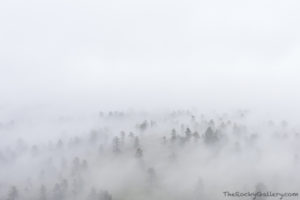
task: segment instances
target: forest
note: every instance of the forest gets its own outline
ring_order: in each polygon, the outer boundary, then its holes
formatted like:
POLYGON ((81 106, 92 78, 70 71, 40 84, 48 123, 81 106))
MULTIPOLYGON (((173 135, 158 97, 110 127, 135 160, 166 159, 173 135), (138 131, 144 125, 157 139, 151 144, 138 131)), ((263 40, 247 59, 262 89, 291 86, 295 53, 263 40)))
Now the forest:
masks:
MULTIPOLYGON (((3 139, 0 148, 0 200, 151 200, 196 200, 237 199, 239 198, 224 196, 224 192, 298 192, 300 183, 300 160, 299 156, 300 140, 299 129, 285 120, 259 119, 252 113, 246 110, 241 110, 228 113, 203 113, 191 110, 177 110, 166 112, 107 111, 88 116, 58 116, 51 118, 31 120, 24 118, 7 120, 0 123, 0 132, 3 139)), ((255 199, 267 199, 262 196, 255 199)))

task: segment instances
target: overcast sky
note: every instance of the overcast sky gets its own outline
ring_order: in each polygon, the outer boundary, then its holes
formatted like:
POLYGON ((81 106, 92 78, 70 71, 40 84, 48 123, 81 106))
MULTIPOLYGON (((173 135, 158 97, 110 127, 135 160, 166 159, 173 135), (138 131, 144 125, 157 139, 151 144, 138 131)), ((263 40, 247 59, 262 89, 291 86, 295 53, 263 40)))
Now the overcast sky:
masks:
POLYGON ((0 2, 0 106, 10 106, 42 104, 52 105, 57 104, 92 104, 99 107, 117 107, 177 106, 238 107, 254 107, 274 109, 286 109, 293 111, 300 108, 300 78, 298 78, 300 70, 300 2, 296 0, 253 0, 249 1, 233 0, 224 1, 220 0, 203 1, 189 0, 153 0, 149 1, 135 0, 53 0, 49 1, 33 0, 10 0, 0 2))

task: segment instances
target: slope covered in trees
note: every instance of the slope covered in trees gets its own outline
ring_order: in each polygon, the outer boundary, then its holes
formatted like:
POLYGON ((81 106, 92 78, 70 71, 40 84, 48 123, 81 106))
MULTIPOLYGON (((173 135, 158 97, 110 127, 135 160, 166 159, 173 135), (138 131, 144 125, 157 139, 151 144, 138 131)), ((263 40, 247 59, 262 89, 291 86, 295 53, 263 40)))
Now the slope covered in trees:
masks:
MULTIPOLYGON (((239 192, 271 191, 276 192, 297 192, 300 184, 300 161, 299 157, 300 143, 299 129, 283 121, 253 120, 245 110, 228 114, 204 114, 194 111, 175 111, 170 113, 101 112, 96 116, 85 118, 68 117, 55 119, 51 126, 58 126, 56 130, 39 129, 40 141, 30 134, 31 129, 26 128, 28 121, 16 120, 12 123, 1 123, 0 129, 2 139, 10 137, 10 142, 2 142, 0 148, 0 200, 151 200, 158 199, 169 200, 224 199, 224 191, 239 192), (79 120, 91 121, 78 129, 79 120)), ((33 121, 29 126, 39 126, 33 121)))

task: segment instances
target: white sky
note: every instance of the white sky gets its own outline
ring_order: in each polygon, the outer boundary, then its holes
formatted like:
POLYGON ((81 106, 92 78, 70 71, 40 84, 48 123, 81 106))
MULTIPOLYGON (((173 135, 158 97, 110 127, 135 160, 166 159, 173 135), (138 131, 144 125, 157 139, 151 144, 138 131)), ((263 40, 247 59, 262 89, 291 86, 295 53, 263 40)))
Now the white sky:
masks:
POLYGON ((249 1, 231 0, 226 1, 216 0, 207 1, 185 0, 153 0, 149 1, 135 0, 113 0, 109 1, 97 0, 53 0, 49 1, 31 0, 0 1, 0 105, 5 106, 9 105, 16 106, 35 104, 92 104, 99 107, 111 107, 188 106, 197 106, 217 108, 224 107, 252 107, 287 110, 291 112, 300 109, 299 77, 300 71, 300 2, 296 0, 253 0, 249 1))

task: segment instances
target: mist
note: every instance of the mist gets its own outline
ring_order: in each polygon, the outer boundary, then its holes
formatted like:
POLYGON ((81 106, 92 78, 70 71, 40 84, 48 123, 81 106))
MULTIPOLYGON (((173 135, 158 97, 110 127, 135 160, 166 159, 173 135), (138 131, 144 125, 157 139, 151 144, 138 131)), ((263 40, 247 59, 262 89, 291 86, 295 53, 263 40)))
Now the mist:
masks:
POLYGON ((34 199, 43 200, 79 200, 192 199, 260 199, 272 197, 228 196, 231 192, 248 193, 269 192, 281 194, 299 192, 299 138, 300 82, 299 76, 300 32, 300 4, 297 0, 276 1, 265 0, 241 1, 232 0, 226 1, 165 0, 141 1, 132 0, 122 1, 68 0, 36 1, 13 0, 0 2, 0 200, 34 199))

